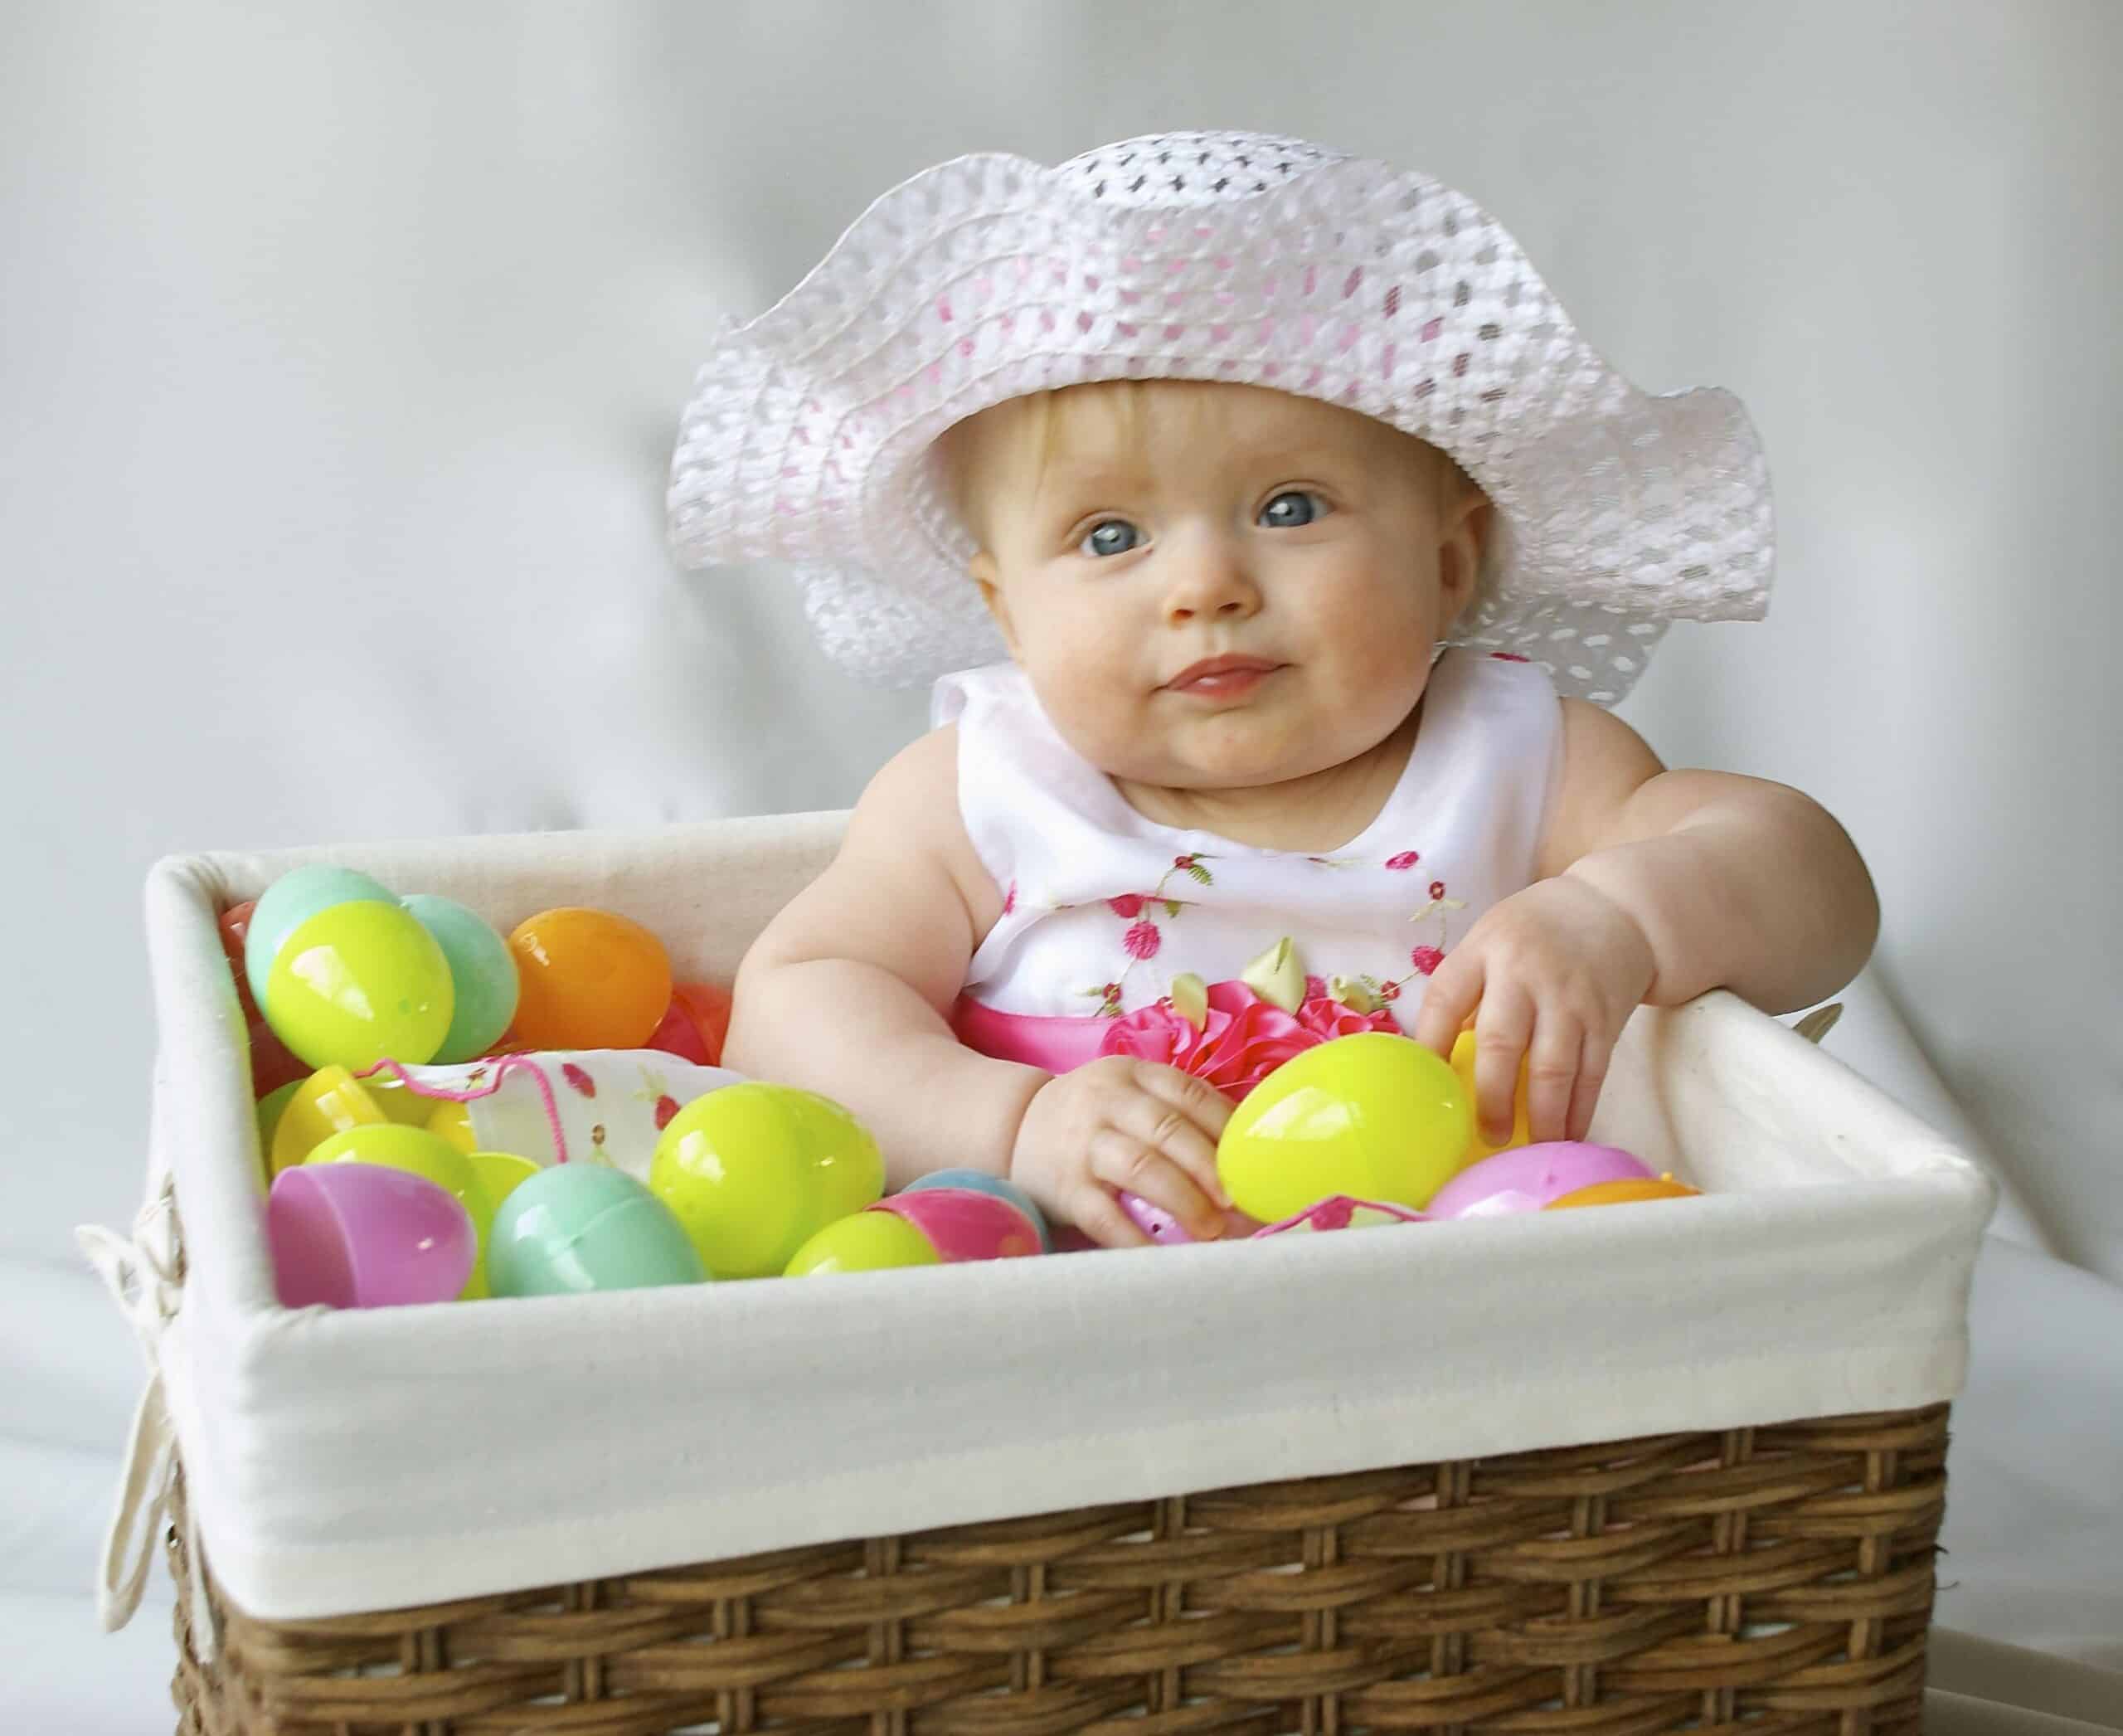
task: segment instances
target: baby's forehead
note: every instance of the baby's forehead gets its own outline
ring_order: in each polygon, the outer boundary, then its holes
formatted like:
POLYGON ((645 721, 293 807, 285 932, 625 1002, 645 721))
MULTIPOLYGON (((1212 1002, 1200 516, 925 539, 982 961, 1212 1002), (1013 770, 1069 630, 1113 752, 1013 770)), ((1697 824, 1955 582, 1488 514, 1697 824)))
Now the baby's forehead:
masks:
POLYGON ((1352 411, 1265 388, 1219 382, 1130 381, 1072 387, 1013 400, 983 413, 956 432, 957 455, 961 465, 998 480, 1007 471, 1020 486, 1034 479, 1042 490, 1150 478, 1169 466, 1252 468, 1314 460, 1366 461, 1410 442, 1398 431, 1352 411))

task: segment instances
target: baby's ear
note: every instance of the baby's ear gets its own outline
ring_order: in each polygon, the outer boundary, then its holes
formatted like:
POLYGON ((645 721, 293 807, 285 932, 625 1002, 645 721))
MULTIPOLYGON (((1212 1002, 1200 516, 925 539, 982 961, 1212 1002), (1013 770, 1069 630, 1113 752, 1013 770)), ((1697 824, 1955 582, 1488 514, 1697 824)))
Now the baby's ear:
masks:
POLYGON ((1469 481, 1463 490, 1456 493, 1445 511, 1440 532, 1438 572, 1440 599, 1445 606, 1445 625, 1450 625, 1474 600, 1494 519, 1494 508, 1486 494, 1469 481))
POLYGON ((984 548, 969 560, 968 571, 999 630, 1013 661, 1017 659, 1018 647, 1009 611, 999 583, 999 567, 993 555, 984 548))

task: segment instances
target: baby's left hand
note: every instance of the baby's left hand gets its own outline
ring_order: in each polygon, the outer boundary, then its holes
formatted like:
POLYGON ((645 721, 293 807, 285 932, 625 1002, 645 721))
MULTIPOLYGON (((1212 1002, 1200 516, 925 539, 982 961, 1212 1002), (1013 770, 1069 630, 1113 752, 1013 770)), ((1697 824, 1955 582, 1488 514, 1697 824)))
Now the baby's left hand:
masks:
POLYGON ((1508 1137, 1521 1058, 1527 1060, 1528 1124, 1533 1141, 1584 1138, 1621 1029, 1653 985, 1656 968, 1652 945, 1636 920, 1605 893, 1567 875, 1543 879, 1493 906, 1450 951, 1430 980, 1412 1035, 1445 1058, 1472 1014, 1476 1036, 1476 1108, 1484 1135, 1494 1144, 1508 1137))

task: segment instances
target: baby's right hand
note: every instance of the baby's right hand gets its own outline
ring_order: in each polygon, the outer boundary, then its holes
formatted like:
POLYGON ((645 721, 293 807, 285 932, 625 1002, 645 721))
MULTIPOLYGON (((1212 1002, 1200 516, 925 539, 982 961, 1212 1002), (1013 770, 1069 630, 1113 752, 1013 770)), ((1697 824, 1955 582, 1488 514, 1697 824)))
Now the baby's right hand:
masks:
POLYGON ((1116 1189, 1133 1194, 1170 1212, 1196 1241, 1220 1238, 1230 1203, 1216 1174, 1216 1143, 1232 1111, 1229 1101, 1206 1082, 1169 1066, 1114 1054, 1101 1058, 1054 1078, 1034 1093, 1022 1118, 1009 1161, 1009 1177, 1028 1191, 1041 1206, 1107 1247, 1147 1245, 1149 1239, 1125 1215, 1115 1198, 1116 1189))

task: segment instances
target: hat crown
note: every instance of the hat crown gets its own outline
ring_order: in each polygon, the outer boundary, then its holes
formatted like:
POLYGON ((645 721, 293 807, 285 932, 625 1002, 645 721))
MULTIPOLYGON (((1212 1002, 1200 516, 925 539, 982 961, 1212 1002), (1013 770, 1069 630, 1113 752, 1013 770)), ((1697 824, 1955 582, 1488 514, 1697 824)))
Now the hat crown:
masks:
POLYGON ((1269 192, 1303 172, 1344 159, 1343 154, 1295 138, 1250 132, 1197 131, 1144 135, 1100 147, 1064 162, 1054 171, 1071 189, 1115 205, 1137 207, 1198 207, 1238 202, 1269 192))

